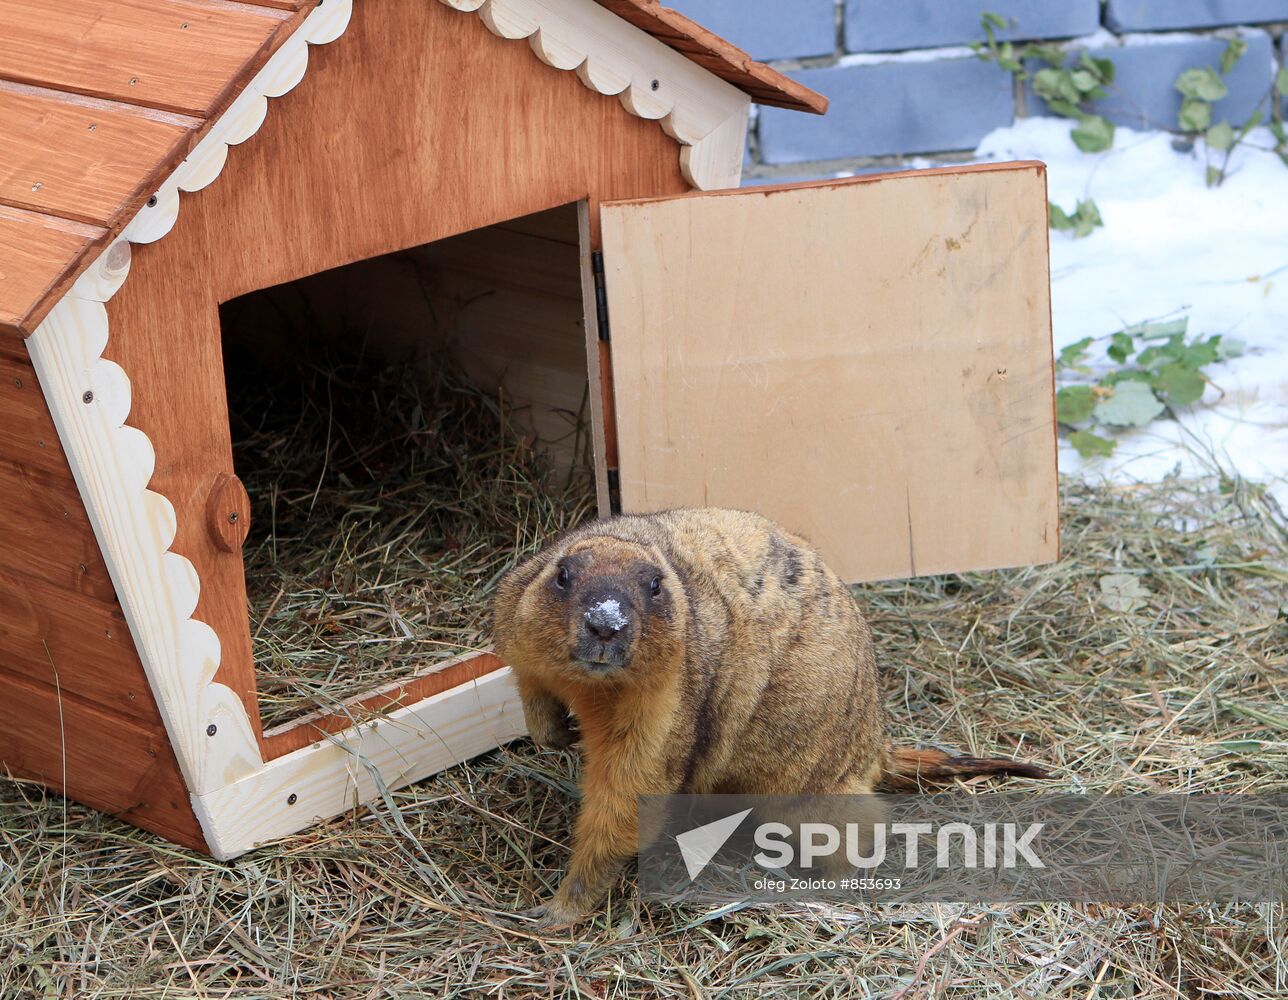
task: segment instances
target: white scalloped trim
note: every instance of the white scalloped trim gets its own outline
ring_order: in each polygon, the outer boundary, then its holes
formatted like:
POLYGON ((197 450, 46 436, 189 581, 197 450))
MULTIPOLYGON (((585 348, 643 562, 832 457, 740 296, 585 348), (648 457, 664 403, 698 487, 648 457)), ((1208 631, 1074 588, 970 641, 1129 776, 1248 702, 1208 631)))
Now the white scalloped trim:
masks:
POLYGON ((353 0, 326 0, 301 23, 110 246, 101 253, 26 342, 188 788, 194 795, 212 792, 260 771, 264 765, 245 706, 233 690, 213 681, 221 659, 219 638, 207 624, 193 618, 201 586, 192 562, 169 550, 176 532, 175 510, 167 498, 147 488, 156 459, 147 435, 126 423, 131 405, 130 381, 121 367, 102 357, 109 335, 106 302, 121 286, 129 272, 132 243, 150 243, 170 232, 177 218, 181 192, 193 192, 210 184, 222 170, 229 147, 254 135, 264 120, 268 98, 284 95, 304 77, 310 44, 330 43, 347 28, 353 0))
POLYGON ((585 86, 600 94, 617 97, 629 113, 646 120, 657 120, 665 132, 681 144, 681 169, 688 183, 703 191, 737 186, 740 180, 750 100, 746 94, 591 0, 439 0, 457 11, 477 14, 490 31, 505 39, 527 39, 535 55, 554 69, 574 71, 585 86))

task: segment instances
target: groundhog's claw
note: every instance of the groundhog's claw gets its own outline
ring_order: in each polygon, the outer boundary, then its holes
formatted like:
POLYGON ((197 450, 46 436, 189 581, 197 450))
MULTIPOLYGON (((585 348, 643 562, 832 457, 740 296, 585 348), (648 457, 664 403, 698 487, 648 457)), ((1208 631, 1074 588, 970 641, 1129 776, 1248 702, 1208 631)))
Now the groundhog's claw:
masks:
POLYGON ((535 924, 536 929, 546 931, 570 926, 580 921, 586 915, 584 911, 561 904, 554 898, 547 902, 516 914, 525 923, 535 924))
POLYGON ((564 705, 556 699, 544 693, 532 693, 523 698, 525 721, 531 737, 538 746, 551 749, 563 749, 571 746, 577 737, 571 727, 567 711, 564 705))

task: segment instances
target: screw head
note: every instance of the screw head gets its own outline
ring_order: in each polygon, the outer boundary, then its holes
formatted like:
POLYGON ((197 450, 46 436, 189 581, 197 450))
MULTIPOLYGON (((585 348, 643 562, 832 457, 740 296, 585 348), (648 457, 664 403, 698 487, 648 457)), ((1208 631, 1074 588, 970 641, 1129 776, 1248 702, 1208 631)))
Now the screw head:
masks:
POLYGON ((294 805, 298 801, 298 797, 296 793, 292 793, 288 796, 287 801, 287 805, 294 805))
POLYGON ((156 207, 158 201, 158 197, 154 194, 148 199, 146 204, 148 208, 156 207))
POLYGON ((651 90, 656 91, 660 89, 660 80, 654 79, 651 83, 651 90))
POLYGON ((94 394, 92 390, 86 390, 82 396, 83 403, 88 404, 92 403, 94 399, 94 394))
POLYGON ((206 730, 206 734, 213 737, 217 732, 217 725, 212 723, 207 726, 206 730))
POLYGON ((236 511, 230 511, 227 515, 227 519, 230 524, 236 524, 239 520, 239 513, 236 511))

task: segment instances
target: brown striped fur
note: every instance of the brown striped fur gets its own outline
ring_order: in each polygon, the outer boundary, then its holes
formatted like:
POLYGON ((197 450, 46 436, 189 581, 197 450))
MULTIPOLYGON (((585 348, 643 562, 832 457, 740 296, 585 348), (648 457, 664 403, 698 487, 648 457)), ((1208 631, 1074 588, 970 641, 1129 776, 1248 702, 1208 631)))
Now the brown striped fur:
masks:
POLYGON ((808 543, 754 513, 720 509, 691 509, 603 520, 572 531, 509 573, 499 584, 492 610, 497 654, 514 669, 530 733, 541 746, 563 747, 574 740, 568 714, 576 719, 584 749, 583 796, 568 876, 539 915, 547 926, 574 922, 595 906, 637 846, 636 797, 643 794, 700 793, 792 794, 869 793, 882 777, 935 779, 969 773, 1032 773, 991 760, 953 769, 953 759, 914 758, 888 749, 871 632, 849 590, 808 543), (604 606, 622 630, 607 641, 590 616, 604 606))

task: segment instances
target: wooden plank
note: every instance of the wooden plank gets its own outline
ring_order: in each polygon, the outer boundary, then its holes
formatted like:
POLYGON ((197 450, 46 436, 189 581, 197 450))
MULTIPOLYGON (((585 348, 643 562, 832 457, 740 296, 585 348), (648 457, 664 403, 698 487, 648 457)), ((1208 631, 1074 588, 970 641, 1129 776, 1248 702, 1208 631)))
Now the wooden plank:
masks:
POLYGON ((608 423, 611 416, 611 399, 606 391, 604 353, 605 342, 600 340, 597 293, 592 256, 597 247, 592 242, 592 214, 589 204, 583 202, 578 209, 578 251, 582 290, 582 320, 586 357, 587 382, 589 390, 591 444, 598 516, 606 517, 611 514, 608 468, 616 469, 615 445, 611 453, 608 447, 608 423))
POLYGON ((0 78, 208 118, 219 102, 261 56, 287 13, 266 8, 203 0, 61 0, 54 15, 45 0, 7 0, 0 8, 0 78))
POLYGON ((145 114, 125 106, 26 89, 0 88, 0 133, 22 138, 0 147, 0 202, 100 226, 110 225, 141 185, 156 186, 161 169, 173 162, 190 139, 197 120, 178 121, 145 114))
POLYGON ((718 505, 758 510, 811 539, 844 578, 854 580, 983 569, 1048 561, 1057 556, 1055 439, 1044 167, 1031 163, 869 177, 846 181, 603 206, 602 219, 610 310, 623 510, 631 512, 690 505, 718 505))
POLYGON ((103 710, 51 685, 33 683, 0 670, 0 774, 41 782, 77 801, 194 849, 205 850, 205 842, 164 730, 103 710))
POLYGON ((433 666, 423 672, 348 700, 341 708, 333 712, 313 713, 266 732, 264 738, 265 760, 272 760, 318 742, 325 736, 351 728, 354 724, 369 721, 372 715, 390 712, 475 680, 487 674, 503 668, 504 664, 490 652, 468 654, 433 666))
POLYGON ((129 421, 153 442, 158 461, 150 486, 176 506, 177 533, 171 549, 192 561, 202 584, 194 617, 211 625, 220 638, 222 654, 217 680, 240 693, 255 719, 254 671, 241 558, 215 549, 204 526, 204 502, 215 476, 232 470, 217 304, 246 292, 577 201, 689 190, 678 169, 675 144, 654 125, 626 115, 568 74, 553 74, 526 50, 490 35, 477 21, 425 0, 363 0, 339 44, 313 50, 306 83, 290 95, 290 114, 270 112, 256 138, 233 150, 219 180, 185 202, 173 230, 157 243, 136 247, 129 279, 107 304, 110 332, 107 354, 130 374, 132 399, 129 421), (187 400, 182 421, 174 419, 175 399, 187 400), (461 86, 468 86, 471 100, 462 106, 461 86), (511 129, 514 121, 531 121, 531 128, 511 129), (335 162, 353 166, 337 173, 335 162))
MULTIPOLYGON (((71 472, 46 405, 34 370, 27 360, 0 352, 0 469, 24 476, 32 474, 63 482, 74 489, 71 472)), ((17 346, 25 356, 25 348, 17 346)))
POLYGON ((0 570, 44 581, 58 589, 89 596, 103 602, 115 602, 115 593, 74 482, 67 480, 28 475, 0 466, 0 522, 4 527, 4 542, 0 546, 0 570))
POLYGON ((105 237, 106 231, 100 227, 92 227, 0 206, 0 244, 4 249, 0 264, 0 340, 21 338, 20 328, 35 303, 47 295, 69 268, 105 237))
POLYGON ((213 792, 193 798, 212 851, 218 859, 230 858, 352 808, 355 802, 369 802, 384 789, 395 789, 464 761, 522 735, 526 731, 521 704, 509 669, 502 669, 392 712, 375 723, 361 725, 269 762, 260 772, 213 792))
POLYGON ((119 605, 101 601, 5 571, 0 571, 0 668, 42 683, 54 683, 54 663, 61 688, 101 707, 159 727, 162 723, 119 605))

